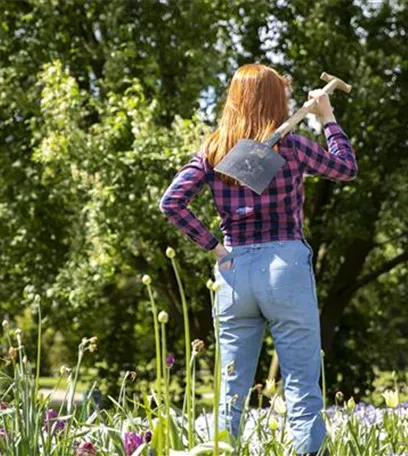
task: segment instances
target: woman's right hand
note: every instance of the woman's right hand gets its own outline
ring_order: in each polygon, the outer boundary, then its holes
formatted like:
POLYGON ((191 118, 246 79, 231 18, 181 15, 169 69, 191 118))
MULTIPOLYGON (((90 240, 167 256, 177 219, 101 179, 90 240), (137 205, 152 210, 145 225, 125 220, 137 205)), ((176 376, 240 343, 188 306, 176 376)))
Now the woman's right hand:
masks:
MULTIPOLYGON (((218 243, 216 247, 215 247, 213 251, 216 258, 217 263, 226 255, 230 253, 222 244, 218 243)), ((230 260, 218 265, 219 269, 227 269, 231 268, 232 264, 232 260, 230 260)))
POLYGON ((333 111, 328 94, 322 89, 317 89, 309 92, 309 100, 314 99, 318 102, 313 109, 312 108, 310 112, 316 115, 321 118, 322 122, 325 123, 332 121, 336 121, 334 116, 333 111))

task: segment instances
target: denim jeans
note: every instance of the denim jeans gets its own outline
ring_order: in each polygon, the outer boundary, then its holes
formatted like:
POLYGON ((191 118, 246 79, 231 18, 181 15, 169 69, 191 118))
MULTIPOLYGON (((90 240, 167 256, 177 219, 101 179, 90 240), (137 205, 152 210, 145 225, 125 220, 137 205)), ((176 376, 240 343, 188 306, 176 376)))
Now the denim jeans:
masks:
POLYGON ((227 429, 236 437, 246 396, 253 385, 266 325, 270 330, 279 359, 289 422, 295 449, 298 453, 318 452, 326 432, 324 423, 320 414, 323 404, 319 382, 321 361, 320 354, 321 347, 319 317, 312 264, 312 250, 305 240, 289 240, 226 248, 230 251, 214 267, 215 278, 221 285, 216 294, 213 318, 218 304, 222 378, 221 383, 219 429, 227 429), (218 266, 228 260, 233 261, 230 269, 223 269, 218 266))

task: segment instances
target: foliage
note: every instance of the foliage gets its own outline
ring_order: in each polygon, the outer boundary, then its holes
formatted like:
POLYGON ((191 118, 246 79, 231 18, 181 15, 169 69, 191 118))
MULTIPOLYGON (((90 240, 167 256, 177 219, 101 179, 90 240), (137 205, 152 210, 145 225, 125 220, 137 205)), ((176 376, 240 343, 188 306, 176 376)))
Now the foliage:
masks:
MULTIPOLYGON (((351 95, 338 94, 333 97, 336 116, 351 139, 358 155, 359 177, 354 183, 338 185, 310 178, 307 182, 306 233, 314 248, 324 347, 327 353, 327 375, 330 399, 338 388, 357 397, 368 395, 378 370, 401 370, 406 364, 407 229, 406 152, 408 44, 406 40, 407 0, 393 2, 277 0, 202 0, 152 1, 42 0, 5 1, 0 10, 0 301, 4 315, 17 316, 30 306, 36 293, 43 295, 44 329, 62 336, 70 357, 65 362, 73 363, 81 334, 94 333, 101 339, 95 362, 99 376, 114 392, 121 372, 135 369, 146 380, 151 382, 153 363, 145 363, 147 354, 154 354, 155 342, 146 313, 148 302, 139 278, 146 273, 152 276, 164 308, 171 314, 167 335, 177 357, 184 348, 178 328, 183 322, 176 277, 163 256, 168 244, 178 251, 189 307, 192 336, 213 341, 213 327, 205 284, 213 260, 169 226, 158 211, 158 200, 179 167, 196 151, 215 120, 202 112, 219 112, 225 87, 236 66, 253 60, 273 64, 292 77, 294 105, 299 107, 309 90, 321 84, 317 78, 323 69, 354 85, 351 95)), ((218 236, 217 217, 206 192, 192 205, 195 212, 218 236)), ((270 359, 263 353, 257 380, 265 378, 270 359)), ((301 130, 314 134, 312 126, 306 123, 301 130)), ((29 336, 35 351, 35 326, 29 336)), ((49 347, 45 344, 42 357, 46 363, 49 347)), ((52 367, 43 363, 44 374, 52 367)))

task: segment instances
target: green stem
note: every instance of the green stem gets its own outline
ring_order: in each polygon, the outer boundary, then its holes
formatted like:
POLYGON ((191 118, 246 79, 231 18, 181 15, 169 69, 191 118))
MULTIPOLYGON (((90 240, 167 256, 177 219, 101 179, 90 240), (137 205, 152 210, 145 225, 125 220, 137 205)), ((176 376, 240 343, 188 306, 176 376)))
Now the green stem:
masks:
POLYGON ((162 378, 161 363, 160 340, 160 331, 157 316, 158 315, 157 310, 152 291, 149 285, 147 287, 152 308, 153 319, 155 336, 156 354, 156 361, 157 393, 157 397, 158 407, 160 410, 161 404, 161 384, 162 378))
POLYGON ((321 360, 322 378, 323 396, 323 409, 326 410, 326 380, 325 376, 324 357, 324 352, 325 351, 321 350, 321 360))
POLYGON ((36 373, 35 388, 35 392, 34 401, 35 399, 36 401, 39 388, 40 371, 41 349, 42 326, 41 321, 41 308, 39 304, 38 306, 38 328, 37 349, 37 354, 36 373))
POLYGON ((157 398, 158 415, 160 434, 158 440, 158 451, 161 455, 162 447, 162 430, 161 403, 162 405, 161 396, 161 386, 162 378, 161 361, 160 338, 160 330, 158 320, 158 314, 157 309, 153 295, 150 285, 147 285, 148 292, 152 308, 152 309, 155 337, 156 363, 156 376, 157 398))
POLYGON ((218 293, 215 300, 215 337, 216 341, 215 352, 214 382, 214 456, 218 456, 219 452, 218 432, 219 422, 219 402, 220 390, 221 368, 220 350, 219 335, 219 312, 218 293))
POLYGON ((170 418, 169 395, 169 387, 167 379, 168 374, 166 364, 166 355, 167 351, 166 344, 166 338, 165 323, 161 323, 162 347, 162 355, 163 377, 165 393, 164 399, 165 405, 165 413, 166 417, 165 424, 165 455, 168 456, 170 451, 170 428, 169 430, 170 422, 170 418))
POLYGON ((184 291, 180 277, 175 259, 171 258, 172 265, 175 272, 176 278, 178 285, 180 296, 181 296, 183 313, 185 332, 185 350, 186 356, 185 360, 186 372, 186 388, 187 406, 188 428, 188 447, 190 451, 194 445, 194 432, 193 434, 194 425, 192 418, 191 375, 190 369, 189 369, 191 357, 191 348, 190 335, 188 311, 187 306, 187 302, 185 296, 184 291))

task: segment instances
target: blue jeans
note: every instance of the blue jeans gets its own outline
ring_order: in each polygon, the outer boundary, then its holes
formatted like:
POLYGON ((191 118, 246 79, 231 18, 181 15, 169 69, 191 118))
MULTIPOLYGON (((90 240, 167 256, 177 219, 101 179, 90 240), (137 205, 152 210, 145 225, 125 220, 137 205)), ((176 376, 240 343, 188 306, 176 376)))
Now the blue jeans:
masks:
POLYGON ((271 332, 279 359, 289 422, 295 448, 298 453, 318 452, 326 432, 324 423, 320 414, 323 404, 319 382, 321 361, 320 354, 321 349, 319 317, 312 264, 312 250, 305 240, 289 240, 247 245, 227 248, 230 252, 220 260, 214 269, 216 279, 221 285, 214 298, 218 299, 222 377, 221 384, 219 429, 228 429, 233 435, 237 435, 245 398, 253 385, 266 324, 271 332), (230 269, 222 269, 217 266, 229 260, 233 261, 230 269))

